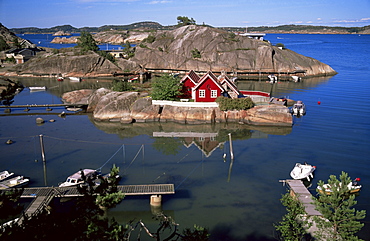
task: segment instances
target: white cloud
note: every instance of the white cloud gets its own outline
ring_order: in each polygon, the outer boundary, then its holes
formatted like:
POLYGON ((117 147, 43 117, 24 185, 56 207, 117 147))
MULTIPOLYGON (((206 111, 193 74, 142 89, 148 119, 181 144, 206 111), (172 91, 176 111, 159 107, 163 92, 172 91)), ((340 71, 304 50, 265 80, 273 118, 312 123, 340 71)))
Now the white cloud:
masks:
POLYGON ((148 3, 151 4, 164 4, 169 3, 172 1, 160 0, 155 0, 148 3))

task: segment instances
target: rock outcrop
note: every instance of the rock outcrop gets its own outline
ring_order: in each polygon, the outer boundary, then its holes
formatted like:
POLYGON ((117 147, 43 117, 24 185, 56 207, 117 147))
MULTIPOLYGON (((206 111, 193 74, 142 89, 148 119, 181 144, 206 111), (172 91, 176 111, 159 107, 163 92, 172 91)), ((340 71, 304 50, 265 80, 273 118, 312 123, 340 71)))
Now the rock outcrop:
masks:
POLYGON ((306 75, 312 76, 317 75, 332 75, 336 73, 330 66, 312 58, 306 57, 287 49, 281 49, 267 42, 253 39, 243 36, 233 35, 232 33, 207 27, 190 25, 186 26, 170 31, 159 31, 153 36, 155 40, 151 43, 146 43, 136 48, 135 56, 132 60, 140 64, 143 68, 154 69, 192 70, 197 71, 205 71, 210 70, 214 72, 224 71, 231 72, 257 71, 281 73, 285 72, 306 71, 306 75), (194 51, 199 52, 198 56, 194 55, 194 51))
MULTIPOLYGON (((16 67, 12 70, 0 70, 2 75, 47 75, 51 73, 61 74, 65 76, 85 76, 96 77, 117 74, 148 72, 167 70, 174 72, 193 70, 199 72, 213 71, 218 72, 224 71, 247 75, 251 72, 258 73, 294 73, 298 72, 307 76, 333 75, 337 73, 330 66, 319 61, 296 53, 288 49, 281 49, 265 41, 252 39, 222 30, 203 26, 190 25, 171 30, 163 30, 151 33, 148 39, 149 33, 142 33, 130 36, 130 42, 143 41, 135 47, 135 56, 129 60, 118 58, 115 64, 96 54, 92 53, 82 56, 77 53, 72 54, 60 53, 54 51, 39 55, 16 67)), ((101 33, 95 36, 98 42, 117 42, 126 41, 124 34, 108 35, 101 33)), ((57 37, 52 42, 77 43, 77 37, 57 37)), ((68 51, 73 53, 73 49, 68 51)))
POLYGON ((192 107, 179 107, 167 105, 161 106, 152 104, 152 99, 145 94, 141 94, 137 92, 116 92, 102 88, 91 93, 85 90, 74 91, 63 96, 64 101, 69 101, 69 103, 79 103, 88 97, 88 111, 93 112, 93 118, 97 121, 112 121, 124 123, 143 122, 171 122, 187 124, 220 123, 236 123, 256 125, 277 126, 292 126, 292 116, 289 112, 289 108, 279 105, 257 106, 249 110, 235 111, 222 111, 217 107, 198 108, 192 107), (74 100, 71 96, 75 97, 74 100))

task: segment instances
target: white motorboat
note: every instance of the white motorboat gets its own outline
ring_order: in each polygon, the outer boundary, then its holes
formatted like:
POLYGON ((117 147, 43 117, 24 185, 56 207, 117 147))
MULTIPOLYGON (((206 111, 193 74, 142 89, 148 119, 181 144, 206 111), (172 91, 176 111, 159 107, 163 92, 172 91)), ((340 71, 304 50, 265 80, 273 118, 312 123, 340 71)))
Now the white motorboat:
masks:
POLYGON ((76 185, 81 184, 85 182, 83 176, 84 176, 87 178, 96 179, 96 178, 99 173, 97 170, 91 169, 83 169, 67 177, 66 181, 60 184, 59 183, 59 187, 75 186, 76 185))
POLYGON ((272 74, 270 75, 268 75, 269 83, 274 84, 275 82, 276 84, 278 80, 277 76, 276 76, 272 74))
MULTIPOLYGON (((351 194, 356 193, 360 191, 362 186, 357 183, 360 181, 360 178, 356 178, 355 180, 351 182, 347 185, 348 189, 348 193, 351 194)), ((323 184, 324 191, 322 189, 319 185, 317 188, 320 193, 324 193, 325 190, 325 192, 327 195, 331 195, 332 191, 333 193, 331 186, 328 184, 323 184)), ((342 183, 338 184, 341 185, 341 184, 342 183)))
POLYGON ((34 87, 29 87, 30 91, 45 91, 46 90, 46 86, 38 86, 34 87))
POLYGON ((291 76, 292 80, 295 82, 300 82, 301 78, 302 77, 296 76, 291 76))
POLYGON ((69 77, 70 81, 79 82, 82 80, 80 77, 69 77))
POLYGON ((294 104, 292 108, 292 111, 293 115, 305 115, 306 113, 306 109, 305 104, 301 101, 296 101, 298 102, 294 104))
POLYGON ((306 163, 302 164, 300 163, 296 163, 290 174, 292 178, 297 180, 306 179, 309 181, 313 178, 313 172, 315 171, 316 167, 306 163))
POLYGON ((14 173, 10 173, 7 171, 3 171, 1 172, 0 173, 0 181, 4 180, 13 175, 14 175, 14 173))
POLYGON ((0 182, 0 190, 16 187, 19 187, 25 185, 29 182, 29 179, 22 176, 19 176, 11 178, 0 182))

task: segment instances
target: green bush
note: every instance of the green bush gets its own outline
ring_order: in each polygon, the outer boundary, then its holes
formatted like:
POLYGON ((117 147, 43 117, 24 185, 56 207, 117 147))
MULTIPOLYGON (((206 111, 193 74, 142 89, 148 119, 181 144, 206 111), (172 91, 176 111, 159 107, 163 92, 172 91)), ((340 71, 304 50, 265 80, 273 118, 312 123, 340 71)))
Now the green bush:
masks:
POLYGON ((199 50, 195 48, 192 50, 191 51, 193 59, 194 58, 201 58, 201 54, 199 50))
POLYGON ((255 105, 251 98, 241 98, 233 99, 221 96, 217 98, 216 101, 218 103, 220 110, 224 111, 231 110, 246 110, 251 108, 255 105))
POLYGON ((112 90, 114 91, 121 92, 125 91, 129 91, 133 89, 132 85, 130 85, 132 84, 125 81, 117 80, 116 79, 113 81, 112 90))
POLYGON ((285 49, 285 45, 281 43, 278 43, 274 46, 278 47, 282 47, 281 48, 285 49))

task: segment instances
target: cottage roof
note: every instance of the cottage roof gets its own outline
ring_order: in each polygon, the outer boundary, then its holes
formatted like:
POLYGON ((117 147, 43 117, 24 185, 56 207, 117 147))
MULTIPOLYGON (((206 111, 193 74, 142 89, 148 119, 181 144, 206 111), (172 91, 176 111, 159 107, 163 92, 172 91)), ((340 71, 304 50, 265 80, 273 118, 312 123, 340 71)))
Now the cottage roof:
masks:
POLYGON ((222 87, 218 81, 218 78, 210 71, 208 71, 207 74, 206 74, 200 79, 198 83, 194 88, 194 90, 196 90, 206 81, 208 77, 215 83, 217 87, 221 89, 221 91, 225 91, 223 87, 222 87))
POLYGON ((190 70, 189 73, 188 73, 182 78, 180 82, 182 83, 188 78, 196 85, 199 81, 200 80, 200 76, 197 74, 192 70, 190 70))
POLYGON ((218 79, 221 85, 224 86, 226 84, 232 91, 238 95, 240 94, 240 93, 237 87, 234 82, 229 79, 226 75, 222 74, 223 75, 220 75, 218 79))

